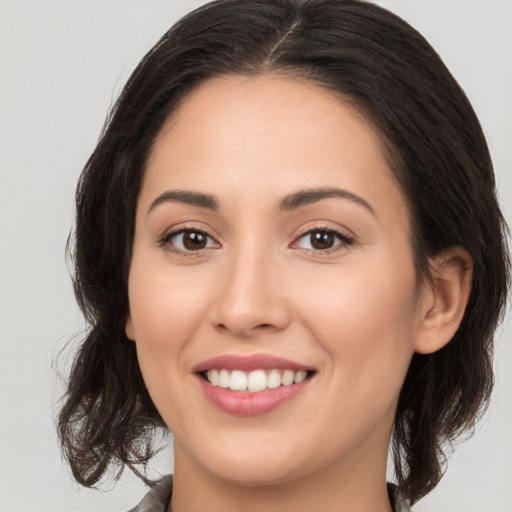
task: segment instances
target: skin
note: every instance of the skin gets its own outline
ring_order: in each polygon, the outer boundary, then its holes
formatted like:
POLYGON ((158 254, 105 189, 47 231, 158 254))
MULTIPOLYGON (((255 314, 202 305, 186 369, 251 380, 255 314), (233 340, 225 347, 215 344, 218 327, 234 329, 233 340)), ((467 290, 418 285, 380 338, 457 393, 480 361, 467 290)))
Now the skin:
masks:
POLYGON ((151 397, 175 438, 175 483, 171 507, 174 512, 194 510, 303 511, 318 510, 391 511, 385 484, 387 449, 399 392, 414 351, 430 353, 447 343, 460 323, 470 288, 471 258, 457 247, 435 260, 433 281, 420 281, 415 270, 410 239, 410 220, 405 202, 382 153, 379 137, 359 113, 316 84, 275 75, 253 78, 230 76, 207 81, 189 95, 163 127, 148 162, 136 214, 136 226, 129 282, 130 313, 126 323, 126 335, 136 343, 141 370, 151 397), (246 418, 218 410, 204 395, 192 368, 206 359, 226 354, 263 354, 282 356, 317 370, 303 392, 271 412, 246 418), (329 187, 348 191, 368 204, 350 198, 328 197, 284 212, 280 207, 283 198, 300 190, 329 187), (196 191, 216 197, 217 210, 173 200, 154 201, 168 191, 196 191), (179 236, 169 237, 170 232, 186 228, 209 234, 206 248, 186 251, 179 236), (340 232, 331 249, 321 251, 312 247, 308 230, 340 232))

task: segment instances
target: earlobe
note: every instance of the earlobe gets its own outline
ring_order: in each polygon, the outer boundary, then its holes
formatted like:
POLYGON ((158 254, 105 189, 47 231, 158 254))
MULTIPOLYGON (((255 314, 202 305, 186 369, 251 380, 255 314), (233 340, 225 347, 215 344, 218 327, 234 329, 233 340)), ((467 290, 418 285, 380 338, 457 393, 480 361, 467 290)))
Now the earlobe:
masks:
POLYGON ((452 339, 460 325, 470 296, 473 264, 471 256, 464 248, 456 246, 448 249, 434 258, 430 261, 431 273, 431 279, 425 281, 424 298, 422 302, 421 325, 415 344, 415 351, 422 354, 430 354, 442 348, 452 339))
POLYGON ((135 337, 131 315, 128 313, 126 317, 125 326, 125 333, 128 339, 135 341, 135 337))

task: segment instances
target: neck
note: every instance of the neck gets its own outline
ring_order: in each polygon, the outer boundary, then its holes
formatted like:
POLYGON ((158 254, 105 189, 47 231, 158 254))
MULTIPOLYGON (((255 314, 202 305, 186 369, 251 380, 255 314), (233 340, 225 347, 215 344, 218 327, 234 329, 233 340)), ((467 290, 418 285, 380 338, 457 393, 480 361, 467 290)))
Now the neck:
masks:
POLYGON ((347 462, 343 467, 328 468, 282 482, 261 485, 252 483, 247 483, 221 478, 198 465, 191 459, 186 457, 177 446, 175 452, 174 489, 169 512, 199 511, 206 510, 210 512, 226 512, 242 510, 249 512, 310 512, 318 509, 324 512, 393 512, 387 493, 385 473, 386 461, 386 452, 378 461, 374 457, 360 457, 356 460, 347 462))

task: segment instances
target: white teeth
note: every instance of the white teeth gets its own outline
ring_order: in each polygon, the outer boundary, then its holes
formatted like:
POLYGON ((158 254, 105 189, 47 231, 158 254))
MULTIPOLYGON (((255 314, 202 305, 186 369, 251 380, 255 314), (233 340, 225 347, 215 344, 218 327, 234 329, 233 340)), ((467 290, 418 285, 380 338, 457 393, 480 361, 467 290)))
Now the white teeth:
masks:
POLYGON ((218 385, 219 387, 228 388, 230 387, 230 373, 226 370, 220 370, 219 375, 218 385))
POLYGON ((249 372, 245 372, 240 370, 212 369, 206 372, 207 379, 211 385, 233 390, 234 391, 243 391, 254 392, 276 388, 280 386, 287 386, 304 381, 307 376, 307 372, 303 371, 283 370, 273 369, 268 372, 262 369, 249 372))
POLYGON ((281 384, 281 374, 278 369, 274 369, 270 371, 270 372, 267 376, 267 387, 273 389, 271 388, 276 388, 280 386, 281 384))
POLYGON ((298 371, 300 372, 296 372, 294 378, 294 383, 298 383, 301 382, 306 379, 307 375, 307 372, 303 371, 298 371))
POLYGON ((282 385, 286 386, 287 385, 291 385, 294 381, 294 372, 291 370, 285 370, 282 375, 281 380, 282 385))
POLYGON ((208 380, 212 385, 217 386, 218 386, 219 382, 219 374, 218 370, 212 369, 214 370, 209 370, 207 373, 208 380))
POLYGON ((257 370, 249 373, 247 389, 252 392, 260 391, 266 389, 267 385, 267 376, 263 370, 257 370))
POLYGON ((248 380, 247 376, 244 372, 237 370, 231 371, 230 384, 229 389, 237 391, 242 391, 247 389, 247 384, 248 380))

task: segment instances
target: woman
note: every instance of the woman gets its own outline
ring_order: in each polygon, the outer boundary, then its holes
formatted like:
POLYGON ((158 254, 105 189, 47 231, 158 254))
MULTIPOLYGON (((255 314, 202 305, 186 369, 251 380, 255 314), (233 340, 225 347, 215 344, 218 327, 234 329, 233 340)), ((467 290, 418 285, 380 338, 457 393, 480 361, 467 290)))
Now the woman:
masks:
POLYGON ((76 357, 59 423, 62 444, 78 482, 94 486, 112 462, 135 468, 150 459, 153 433, 163 426, 174 434, 175 477, 159 483, 137 510, 373 510, 405 510, 436 486, 442 474, 443 444, 471 428, 487 404, 492 385, 492 338, 505 301, 508 279, 503 220, 496 198, 492 166, 484 138, 471 106, 430 45, 402 20, 375 5, 360 1, 222 0, 200 8, 176 24, 144 58, 125 86, 82 176, 77 193, 75 292, 92 328, 76 357), (386 459, 391 438, 398 488, 386 485, 386 459))

